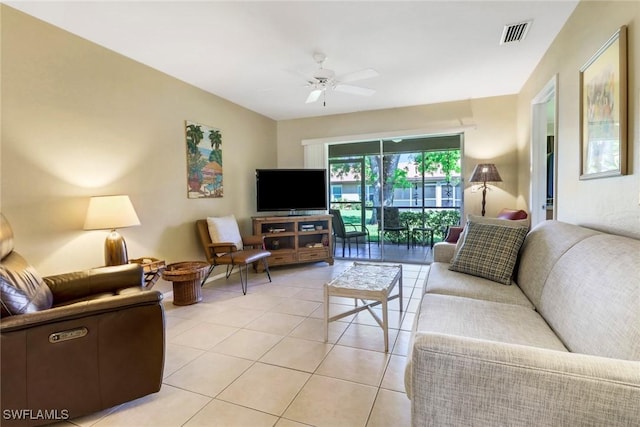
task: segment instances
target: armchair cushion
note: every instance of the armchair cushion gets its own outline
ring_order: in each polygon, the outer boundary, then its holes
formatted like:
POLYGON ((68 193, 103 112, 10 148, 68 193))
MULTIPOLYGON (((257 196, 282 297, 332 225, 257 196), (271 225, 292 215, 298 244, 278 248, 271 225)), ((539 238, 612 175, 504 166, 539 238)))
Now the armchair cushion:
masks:
POLYGON ((208 227, 211 240, 213 244, 227 242, 234 244, 237 250, 243 250, 243 242, 237 223, 235 216, 233 214, 223 217, 208 217, 207 220, 208 227))
POLYGON ((3 259, 0 268, 0 317, 30 313, 51 308, 53 303, 53 297, 51 292, 34 268, 27 263, 22 256, 15 252, 12 252, 3 259))

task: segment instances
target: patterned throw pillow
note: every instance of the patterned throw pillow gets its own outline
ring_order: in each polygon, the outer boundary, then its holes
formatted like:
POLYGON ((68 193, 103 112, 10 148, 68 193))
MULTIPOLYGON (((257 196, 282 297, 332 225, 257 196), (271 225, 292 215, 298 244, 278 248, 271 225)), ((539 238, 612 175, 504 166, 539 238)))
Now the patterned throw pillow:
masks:
MULTIPOLYGON (((501 225, 507 227, 529 227, 529 219, 515 220, 511 220, 496 218, 479 216, 471 214, 468 214, 467 219, 467 224, 471 222, 477 223, 488 224, 501 225)), ((454 256, 458 253, 464 241, 464 238, 466 234, 466 226, 462 232, 457 242, 455 251, 454 256)))
POLYGON ((500 225, 468 222, 464 240, 449 269, 455 271, 481 277, 507 285, 511 284, 511 280, 519 251, 528 231, 527 227, 508 227, 500 225))

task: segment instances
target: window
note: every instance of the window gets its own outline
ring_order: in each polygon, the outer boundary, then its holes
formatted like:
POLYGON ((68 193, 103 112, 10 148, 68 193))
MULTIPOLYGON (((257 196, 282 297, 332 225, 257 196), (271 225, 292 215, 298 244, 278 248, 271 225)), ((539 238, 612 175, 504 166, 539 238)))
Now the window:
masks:
POLYGON ((331 195, 332 201, 338 200, 342 198, 342 185, 331 185, 331 195))

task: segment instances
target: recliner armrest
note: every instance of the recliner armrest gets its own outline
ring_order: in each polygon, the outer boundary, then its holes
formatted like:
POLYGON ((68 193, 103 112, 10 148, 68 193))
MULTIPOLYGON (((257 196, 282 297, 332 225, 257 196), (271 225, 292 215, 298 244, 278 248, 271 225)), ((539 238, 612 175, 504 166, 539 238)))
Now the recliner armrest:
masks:
POLYGON ((101 293, 115 293, 119 290, 130 287, 142 287, 144 282, 143 269, 139 264, 127 264, 118 266, 100 267, 82 271, 67 273, 45 277, 43 279, 52 292, 55 305, 101 293))
POLYGON ((143 290, 136 293, 128 293, 121 295, 116 295, 103 298, 85 301, 41 311, 14 316, 4 317, 0 323, 0 332, 5 333, 17 330, 30 328, 35 326, 95 315, 106 312, 122 310, 130 307, 142 305, 158 304, 162 301, 163 297, 162 293, 153 290, 147 291, 143 290))

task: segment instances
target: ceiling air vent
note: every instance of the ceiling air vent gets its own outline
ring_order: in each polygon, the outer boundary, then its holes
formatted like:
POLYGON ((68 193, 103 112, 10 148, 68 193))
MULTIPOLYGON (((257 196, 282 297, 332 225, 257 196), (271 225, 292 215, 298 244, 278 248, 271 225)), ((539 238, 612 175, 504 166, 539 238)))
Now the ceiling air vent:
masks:
POLYGON ((533 21, 526 21, 522 22, 505 26, 501 37, 500 44, 505 44, 509 43, 522 41, 525 37, 533 21))

